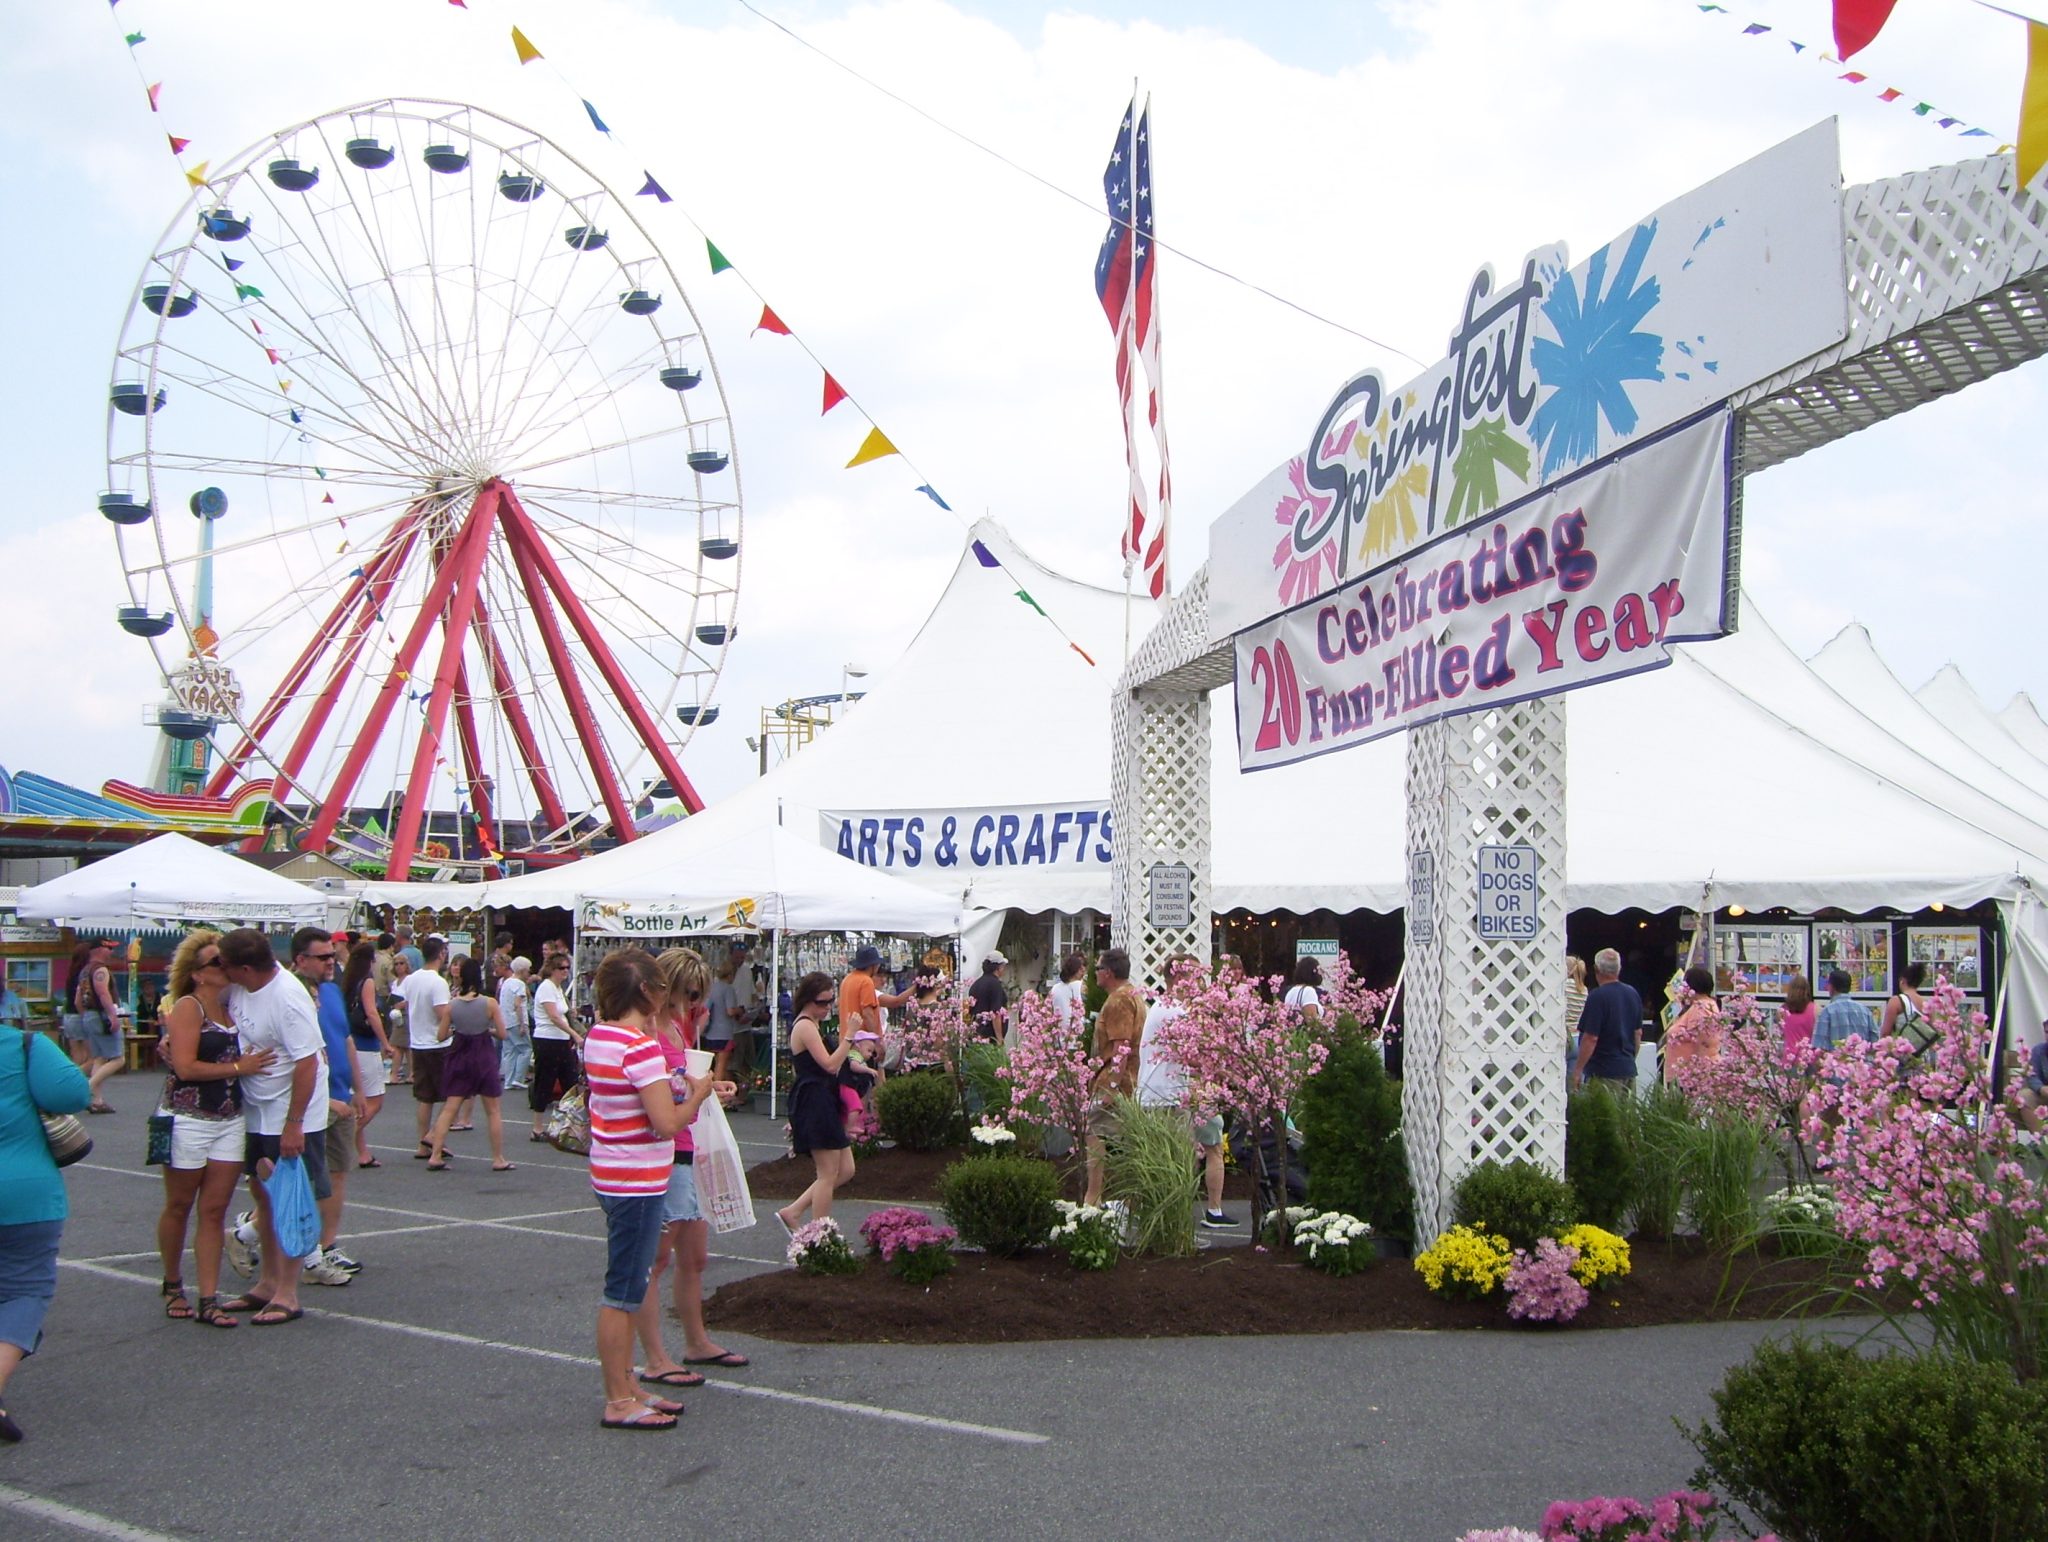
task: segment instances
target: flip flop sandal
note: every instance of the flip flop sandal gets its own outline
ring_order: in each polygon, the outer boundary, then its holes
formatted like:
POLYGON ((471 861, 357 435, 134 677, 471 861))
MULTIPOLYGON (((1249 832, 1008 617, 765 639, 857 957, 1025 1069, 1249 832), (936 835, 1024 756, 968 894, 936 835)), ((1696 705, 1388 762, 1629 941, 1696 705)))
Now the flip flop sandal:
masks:
POLYGON ((436 1162, 430 1160, 427 1165, 426 1170, 430 1172, 439 1172, 448 1170, 449 1165, 446 1161, 436 1162))
POLYGON ((252 1292, 246 1292, 241 1295, 221 1304, 221 1310, 234 1313, 261 1312, 271 1305, 270 1299, 256 1295, 252 1292))
POLYGON ((165 1301, 165 1316, 171 1320, 191 1320, 195 1314, 181 1281, 162 1281, 160 1285, 161 1294, 165 1301))
POLYGON ((253 1326, 274 1326, 297 1321, 303 1317, 304 1309, 296 1307, 288 1309, 276 1307, 273 1303, 250 1319, 253 1326))
POLYGON ((685 1407, 682 1403, 662 1398, 651 1398, 643 1400, 644 1406, 659 1414, 665 1414, 671 1416, 681 1416, 685 1411, 685 1407))
POLYGON ((358 1161, 355 1166, 359 1169, 368 1169, 381 1168, 384 1164, 378 1159, 372 1157, 368 1159, 358 1161))
POLYGON ((601 1418, 601 1429, 646 1432, 674 1429, 679 1421, 675 1416, 662 1414, 644 1404, 633 1414, 621 1419, 601 1418))
POLYGON ((683 1356, 683 1364, 691 1366, 701 1365, 735 1369, 746 1367, 750 1364, 749 1357, 735 1352, 723 1351, 717 1355, 701 1357, 683 1356))
POLYGON ((682 1369, 678 1369, 655 1374, 637 1372, 637 1379, 643 1384, 683 1389, 698 1387, 705 1384, 705 1379, 702 1375, 682 1369))

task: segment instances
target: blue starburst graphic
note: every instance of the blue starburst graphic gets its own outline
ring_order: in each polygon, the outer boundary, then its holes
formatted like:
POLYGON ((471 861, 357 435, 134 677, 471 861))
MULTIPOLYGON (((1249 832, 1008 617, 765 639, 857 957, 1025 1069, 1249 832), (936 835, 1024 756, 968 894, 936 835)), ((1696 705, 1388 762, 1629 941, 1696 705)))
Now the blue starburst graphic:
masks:
POLYGON ((1532 360, 1541 383, 1552 389, 1535 413, 1533 430, 1543 450, 1542 472, 1545 477, 1591 459, 1597 452, 1600 419, 1617 437, 1632 434, 1639 417, 1625 384, 1630 381, 1662 381, 1663 337, 1637 327, 1661 299, 1660 284, 1654 276, 1638 283, 1642 266, 1656 232, 1655 220, 1636 227, 1610 286, 1606 286, 1606 247, 1589 262, 1583 303, 1570 273, 1560 278, 1541 307, 1557 338, 1538 338, 1532 346, 1532 360))

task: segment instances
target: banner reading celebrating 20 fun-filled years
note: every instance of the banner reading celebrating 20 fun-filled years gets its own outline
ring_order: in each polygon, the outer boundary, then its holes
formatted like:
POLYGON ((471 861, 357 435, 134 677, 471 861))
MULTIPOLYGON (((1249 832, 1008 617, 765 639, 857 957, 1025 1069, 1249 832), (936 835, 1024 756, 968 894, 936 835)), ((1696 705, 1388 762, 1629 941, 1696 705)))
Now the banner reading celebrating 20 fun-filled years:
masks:
POLYGON ((1454 713, 1497 706, 1655 667, 1666 661, 1668 644, 1723 635, 1729 628, 1732 413, 1722 407, 1506 508, 1425 544, 1357 581, 1236 636, 1239 760, 1246 770, 1266 769, 1344 748, 1454 713))
POLYGON ((821 842, 842 857, 873 867, 898 870, 1084 867, 1106 868, 1112 861, 1112 819, 1106 802, 858 811, 822 811, 821 842))

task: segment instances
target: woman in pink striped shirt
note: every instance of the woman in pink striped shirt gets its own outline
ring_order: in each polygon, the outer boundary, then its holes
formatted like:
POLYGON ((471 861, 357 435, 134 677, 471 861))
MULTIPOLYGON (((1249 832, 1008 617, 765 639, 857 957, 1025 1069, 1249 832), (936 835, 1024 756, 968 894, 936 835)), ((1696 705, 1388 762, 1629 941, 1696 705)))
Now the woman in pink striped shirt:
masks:
POLYGON ((594 992, 599 1019, 583 1042, 591 1141, 589 1154, 592 1186, 607 1217, 607 1272, 597 1322, 597 1343, 606 1394, 602 1428, 641 1431, 674 1428, 682 1405, 662 1399, 643 1400, 635 1388, 633 1360, 635 1316, 647 1294, 652 1267, 662 1233, 665 1199, 674 1167, 675 1141, 683 1116, 672 1094, 667 1062, 651 1030, 668 1008, 667 990, 655 959, 642 949, 627 948, 605 957, 595 973, 594 992))

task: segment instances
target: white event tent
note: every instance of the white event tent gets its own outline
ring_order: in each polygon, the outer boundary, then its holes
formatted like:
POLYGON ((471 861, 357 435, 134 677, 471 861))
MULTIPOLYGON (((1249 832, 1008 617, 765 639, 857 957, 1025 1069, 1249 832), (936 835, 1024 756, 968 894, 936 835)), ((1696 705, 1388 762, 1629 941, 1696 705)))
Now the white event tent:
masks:
MULTIPOLYGON (((1746 601, 1738 634, 1674 650, 1672 665, 1575 693, 1568 699, 1568 907, 1607 911, 1700 906, 1905 911, 1996 902, 2007 924, 2013 1019, 2031 1029, 2048 1014, 2048 913, 2035 888, 2048 880, 2048 791, 2013 774, 2029 724, 2048 740, 2029 703, 2007 708, 2021 735, 1991 725, 2013 748, 1995 759, 1953 730, 1891 675, 1859 626, 1848 629, 1808 666, 1746 601)), ((364 897, 396 903, 557 905, 647 882, 695 893, 697 866, 744 832, 780 826, 801 840, 821 841, 821 810, 916 811, 1107 801, 1110 769, 1108 698, 1124 654, 1125 596, 1059 576, 1024 554, 998 524, 977 522, 949 585, 907 651, 842 722, 791 760, 700 815, 564 869, 477 886, 372 885, 364 897), (1044 617, 1015 597, 1021 588, 1043 607, 1044 617)), ((1226 693, 1217 693, 1212 771, 1212 910, 1399 910, 1405 898, 1405 738, 1398 736, 1251 777, 1237 771, 1226 693)), ((1108 866, 1067 864, 891 870, 984 916, 968 928, 969 956, 994 937, 1004 910, 1108 910, 1108 866)), ((1156 619, 1157 606, 1140 598, 1128 606, 1133 647, 1156 619)))
POLYGON ((217 923, 319 924, 327 915, 327 896, 176 832, 169 832, 19 893, 14 909, 20 918, 133 929, 142 922, 166 920, 217 923))

